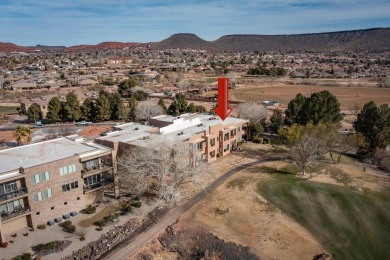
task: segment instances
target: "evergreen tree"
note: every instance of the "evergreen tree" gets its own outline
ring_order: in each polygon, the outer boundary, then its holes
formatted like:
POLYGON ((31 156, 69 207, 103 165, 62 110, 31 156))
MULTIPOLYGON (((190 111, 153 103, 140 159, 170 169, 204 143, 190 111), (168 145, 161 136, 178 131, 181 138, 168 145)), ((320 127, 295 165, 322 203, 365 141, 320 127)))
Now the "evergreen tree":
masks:
POLYGON ((285 122, 287 125, 291 125, 294 123, 298 123, 299 121, 299 115, 302 108, 305 103, 306 99, 303 95, 299 93, 296 96, 293 100, 290 101, 285 112, 285 122))
POLYGON ((376 148, 382 148, 386 145, 390 143, 390 107, 386 104, 377 107, 376 102, 371 101, 366 103, 361 111, 357 116, 357 118, 354 124, 355 130, 363 134, 366 139, 368 143, 368 152, 374 152, 376 148))
POLYGON ((129 102, 128 110, 128 114, 127 115, 128 119, 133 120, 137 119, 136 118, 135 111, 137 107, 137 101, 134 97, 130 97, 129 102))
POLYGON ((66 114, 66 118, 70 121, 76 121, 80 119, 81 115, 80 104, 74 91, 70 92, 66 95, 66 104, 64 108, 66 114))
POLYGON ((158 104, 163 110, 165 114, 167 112, 167 108, 165 102, 163 98, 160 98, 158 104))
POLYGON ((180 93, 177 93, 174 101, 168 108, 167 113, 170 115, 176 116, 187 112, 188 106, 186 99, 184 94, 180 93))
POLYGON ((254 140, 258 138, 264 131, 264 129, 261 123, 260 122, 250 121, 248 125, 248 133, 251 140, 254 140))
POLYGON ((111 119, 114 120, 122 119, 126 118, 126 109, 122 99, 119 93, 117 92, 110 94, 110 99, 111 115, 111 119))
POLYGON ((53 121, 54 122, 60 122, 61 120, 61 108, 62 110, 61 102, 59 98, 55 96, 51 99, 50 100, 48 104, 48 109, 47 118, 53 121))
POLYGON ((83 103, 81 107, 81 117, 83 120, 94 121, 95 121, 95 106, 93 100, 90 98, 86 98, 83 103))
POLYGON ((131 93, 130 91, 133 87, 137 86, 138 82, 131 78, 121 81, 118 85, 118 91, 120 95, 128 97, 131 93))
POLYGON ((109 120, 111 116, 111 112, 110 101, 108 97, 103 93, 101 93, 96 100, 95 107, 95 117, 96 121, 104 121, 109 120))
POLYGON ((282 113, 279 109, 275 109, 277 110, 274 110, 272 115, 270 119, 270 130, 275 133, 278 133, 278 129, 283 126, 284 122, 283 121, 282 113))
POLYGON ((34 103, 28 108, 27 112, 27 116, 29 119, 30 120, 36 120, 41 119, 41 111, 39 107, 36 103, 34 103))
POLYGON ((194 103, 192 102, 188 105, 187 110, 187 112, 190 113, 195 113, 196 111, 196 107, 194 103))
POLYGON ((299 123, 305 125, 310 122, 316 125, 316 124, 321 123, 325 124, 332 123, 338 123, 342 120, 342 116, 340 112, 340 104, 335 96, 330 93, 329 91, 325 90, 326 91, 317 92, 313 93, 310 97, 306 99, 304 105, 301 110, 299 114, 299 118, 300 122, 299 123))

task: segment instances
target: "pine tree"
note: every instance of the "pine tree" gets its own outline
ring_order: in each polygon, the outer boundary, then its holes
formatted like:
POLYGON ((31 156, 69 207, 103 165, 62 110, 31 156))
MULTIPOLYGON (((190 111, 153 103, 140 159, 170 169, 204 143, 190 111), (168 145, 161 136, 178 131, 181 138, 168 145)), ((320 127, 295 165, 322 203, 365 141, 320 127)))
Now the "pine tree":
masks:
POLYGON ((111 116, 111 112, 110 101, 108 97, 104 94, 99 94, 99 96, 96 100, 95 107, 95 118, 97 122, 102 121, 109 120, 111 116))
POLYGON ((186 100, 185 95, 181 93, 177 93, 174 101, 168 108, 167 113, 170 115, 176 116, 187 112, 188 110, 188 104, 186 100))
POLYGON ((81 117, 83 120, 94 121, 95 121, 95 106, 93 100, 90 98, 86 98, 83 103, 81 107, 81 117))
POLYGON ((36 103, 33 103, 28 109, 27 114, 27 118, 28 116, 29 120, 36 120, 41 119, 41 111, 39 107, 36 103))
POLYGON ((293 100, 290 101, 285 112, 285 122, 287 125, 291 125, 299 122, 299 115, 302 108, 305 103, 306 99, 303 95, 299 93, 296 96, 293 100))
POLYGON ((53 121, 54 122, 59 122, 62 120, 61 117, 61 102, 59 98, 55 96, 51 99, 50 100, 48 104, 48 110, 47 117, 48 119, 53 121))
POLYGON ((126 109, 123 102, 121 97, 119 93, 117 92, 110 95, 110 101, 111 115, 111 119, 114 120, 122 119, 126 118, 126 109))
POLYGON ((66 118, 70 121, 76 121, 80 119, 81 115, 80 104, 74 91, 70 92, 66 95, 66 104, 64 108, 66 114, 66 118))
POLYGON ((270 130, 275 133, 278 133, 278 129, 283 126, 284 122, 283 121, 282 113, 279 109, 275 109, 270 119, 270 130))

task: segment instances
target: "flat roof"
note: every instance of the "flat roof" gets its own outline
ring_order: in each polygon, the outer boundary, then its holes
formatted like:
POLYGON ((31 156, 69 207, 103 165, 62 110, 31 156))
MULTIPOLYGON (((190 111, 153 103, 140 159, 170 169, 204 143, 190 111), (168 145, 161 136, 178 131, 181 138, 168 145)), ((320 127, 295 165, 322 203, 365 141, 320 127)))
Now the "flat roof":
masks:
POLYGON ((111 142, 128 142, 137 139, 145 137, 151 134, 150 133, 149 131, 154 131, 155 127, 148 126, 136 123, 125 123, 127 124, 119 125, 115 126, 115 128, 119 130, 113 131, 109 133, 105 136, 97 138, 97 139, 110 141, 111 142))
POLYGON ((106 147, 92 143, 84 143, 87 140, 77 135, 72 136, 59 138, 46 141, 21 146, 0 151, 0 174, 2 174, 17 170, 21 167, 28 168, 56 161, 78 155, 79 157, 86 156, 93 153, 93 155, 101 153, 105 153, 112 150, 106 147))

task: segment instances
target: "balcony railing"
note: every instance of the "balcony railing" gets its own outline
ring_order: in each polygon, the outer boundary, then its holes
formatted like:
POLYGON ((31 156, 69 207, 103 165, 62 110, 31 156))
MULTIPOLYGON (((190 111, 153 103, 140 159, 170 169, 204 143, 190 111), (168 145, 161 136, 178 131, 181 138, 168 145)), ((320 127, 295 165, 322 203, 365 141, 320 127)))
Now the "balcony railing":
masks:
POLYGON ((108 163, 103 163, 105 164, 99 164, 101 165, 94 166, 90 168, 86 168, 81 170, 82 176, 97 173, 102 171, 109 170, 112 168, 112 165, 108 163))
POLYGON ((88 186, 84 186, 83 189, 84 193, 87 193, 94 190, 100 189, 100 188, 114 184, 114 181, 112 180, 105 180, 88 186))
POLYGON ((17 197, 27 194, 27 188, 25 187, 21 187, 17 189, 6 193, 0 194, 0 201, 3 201, 17 197))
POLYGON ((28 206, 23 207, 19 206, 18 207, 14 207, 16 208, 11 212, 4 212, 6 211, 1 212, 1 218, 3 221, 11 219, 24 214, 30 212, 30 207, 28 206))

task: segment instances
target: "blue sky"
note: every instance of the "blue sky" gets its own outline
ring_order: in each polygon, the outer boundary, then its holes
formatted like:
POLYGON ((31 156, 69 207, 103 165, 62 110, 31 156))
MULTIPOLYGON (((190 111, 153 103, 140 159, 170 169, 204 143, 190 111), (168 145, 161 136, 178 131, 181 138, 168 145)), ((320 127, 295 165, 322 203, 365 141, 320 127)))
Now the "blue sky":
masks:
POLYGON ((371 28, 376 27, 390 27, 390 0, 321 0, 306 0, 302 1, 292 0, 175 0, 168 1, 150 0, 47 0, 0 0, 0 42, 10 42, 25 46, 38 44, 51 45, 62 45, 95 44, 105 41, 144 42, 160 41, 175 33, 194 33, 206 40, 215 40, 224 35, 233 34, 289 34, 323 32, 371 28))

